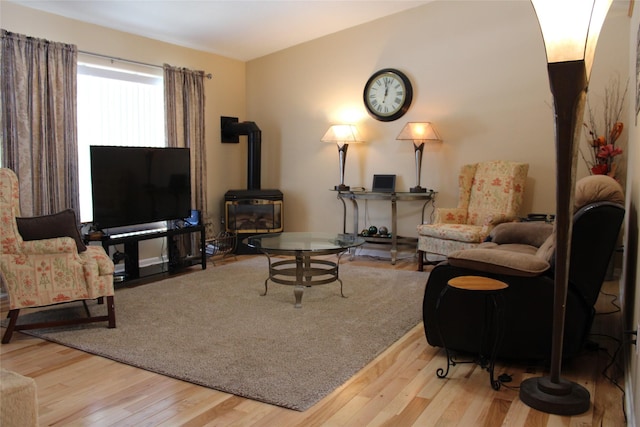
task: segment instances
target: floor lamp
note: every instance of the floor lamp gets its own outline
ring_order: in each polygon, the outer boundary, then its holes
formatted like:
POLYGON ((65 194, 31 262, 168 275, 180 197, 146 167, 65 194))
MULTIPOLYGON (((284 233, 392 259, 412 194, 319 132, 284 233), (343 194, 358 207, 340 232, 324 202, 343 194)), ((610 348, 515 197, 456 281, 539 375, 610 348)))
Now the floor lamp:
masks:
POLYGON ((520 390, 520 399, 529 406, 544 412, 562 415, 576 415, 586 412, 590 406, 590 394, 582 385, 560 378, 562 359, 566 301, 571 243, 575 172, 579 139, 589 77, 598 36, 612 0, 531 0, 541 28, 547 55, 549 80, 554 100, 556 160, 556 259, 550 376, 534 377, 523 381, 520 390))

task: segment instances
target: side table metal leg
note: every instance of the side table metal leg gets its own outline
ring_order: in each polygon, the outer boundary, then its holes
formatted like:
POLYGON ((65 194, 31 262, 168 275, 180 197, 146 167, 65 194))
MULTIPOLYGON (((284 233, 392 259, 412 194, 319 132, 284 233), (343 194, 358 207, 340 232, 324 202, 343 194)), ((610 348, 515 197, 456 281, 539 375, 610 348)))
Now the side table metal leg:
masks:
POLYGON ((343 290, 343 283, 341 279, 339 277, 339 272, 340 260, 342 256, 342 255, 347 252, 342 252, 338 254, 337 255, 337 260, 335 264, 335 279, 340 283, 340 287, 341 297, 346 298, 348 297, 344 295, 343 290))
POLYGON ((448 374, 450 366, 454 366, 456 364, 451 359, 449 351, 447 347, 441 330, 440 311, 440 307, 441 301, 446 293, 448 289, 448 285, 443 288, 443 289, 437 299, 436 304, 436 316, 438 333, 443 347, 445 351, 447 362, 446 371, 442 368, 437 368, 436 374, 438 378, 445 378, 448 374))
POLYGON ((391 243, 392 241, 390 253, 391 257, 391 264, 394 265, 396 264, 397 256, 397 209, 396 199, 395 195, 392 195, 391 203, 392 213, 392 232, 391 243))
POLYGON ((294 307, 297 308, 301 308, 302 306, 301 302, 304 290, 304 287, 300 285, 295 285, 294 288, 294 292, 295 302, 294 307))
POLYGON ((501 293, 499 295, 493 294, 491 296, 491 300, 493 307, 492 323, 493 323, 495 333, 494 342, 490 358, 489 367, 490 381, 491 385, 494 390, 499 390, 502 383, 494 378, 494 371, 497 352, 500 346, 504 332, 503 321, 503 311, 502 313, 503 306, 502 301, 503 297, 501 293))
POLYGON ((272 265, 270 256, 268 254, 264 253, 268 260, 268 278, 265 280, 264 285, 264 292, 259 295, 264 296, 268 295, 267 294, 268 288, 268 281, 271 279, 272 275, 272 265))
POLYGON ((303 279, 304 281, 304 256, 300 253, 296 253, 295 257, 296 267, 296 284, 294 287, 294 293, 295 301, 294 308, 301 308, 302 306, 301 302, 304 290, 303 279))
MULTIPOLYGON (((360 231, 359 228, 359 208, 357 200, 355 198, 351 198, 352 205, 353 211, 353 219, 354 235, 358 235, 360 231)), ((356 259, 355 258, 357 248, 353 248, 353 252, 351 254, 350 260, 356 259)))
MULTIPOLYGON (((311 268, 311 260, 310 256, 306 255, 304 257, 304 276, 305 282, 310 282, 312 279, 312 275, 310 270, 311 268)), ((311 285, 305 285, 309 287, 311 285)))

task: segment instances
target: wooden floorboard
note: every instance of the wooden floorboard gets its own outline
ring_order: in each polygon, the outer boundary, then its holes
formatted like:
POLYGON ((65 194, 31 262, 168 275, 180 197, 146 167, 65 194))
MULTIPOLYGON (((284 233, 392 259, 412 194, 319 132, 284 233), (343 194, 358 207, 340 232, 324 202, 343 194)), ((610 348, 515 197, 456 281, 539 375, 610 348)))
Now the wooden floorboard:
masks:
MULTIPOLYGON (((517 386, 524 379, 545 374, 545 367, 497 363, 496 373, 508 372, 514 380, 496 392, 490 388, 487 372, 472 364, 460 364, 452 368, 447 379, 438 379, 435 374, 436 369, 447 366, 443 350, 427 345, 422 324, 418 325, 349 380, 313 407, 302 413, 247 399, 166 377, 15 332, 11 343, 0 346, 0 365, 35 379, 38 389, 40 424, 55 426, 210 426, 266 427, 299 426, 527 426, 624 426, 623 393, 615 382, 622 382, 624 377, 617 363, 612 362, 620 335, 620 316, 613 300, 617 294, 617 281, 607 282, 603 288, 609 295, 601 294, 597 306, 598 315, 595 320, 591 339, 596 345, 562 368, 562 376, 585 386, 591 393, 592 406, 587 413, 571 417, 551 415, 531 409, 519 400, 517 386)), ((341 261, 374 268, 416 269, 417 264, 413 258, 401 258, 394 267, 386 260, 358 256, 354 259, 341 261)), ((236 261, 234 257, 216 261, 216 266, 236 261)))

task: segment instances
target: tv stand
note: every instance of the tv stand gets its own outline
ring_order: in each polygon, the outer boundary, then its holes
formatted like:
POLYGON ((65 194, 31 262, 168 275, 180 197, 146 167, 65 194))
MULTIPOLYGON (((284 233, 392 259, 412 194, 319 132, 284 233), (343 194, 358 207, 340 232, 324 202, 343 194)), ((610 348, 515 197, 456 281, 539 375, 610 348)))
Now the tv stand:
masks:
POLYGON ((193 226, 166 228, 150 231, 146 231, 142 233, 128 233, 124 235, 103 235, 98 238, 106 252, 109 253, 109 247, 116 245, 123 244, 125 256, 124 258, 125 270, 123 279, 116 282, 121 283, 125 283, 148 277, 155 274, 166 272, 170 274, 199 263, 204 271, 207 262, 205 248, 205 225, 195 225, 193 226), (152 267, 146 269, 139 267, 139 242, 145 240, 156 239, 159 238, 166 238, 169 258, 168 267, 166 270, 152 267), (200 254, 195 256, 181 257, 179 251, 173 241, 173 237, 193 233, 200 233, 200 254), (143 275, 143 270, 146 270, 143 275))

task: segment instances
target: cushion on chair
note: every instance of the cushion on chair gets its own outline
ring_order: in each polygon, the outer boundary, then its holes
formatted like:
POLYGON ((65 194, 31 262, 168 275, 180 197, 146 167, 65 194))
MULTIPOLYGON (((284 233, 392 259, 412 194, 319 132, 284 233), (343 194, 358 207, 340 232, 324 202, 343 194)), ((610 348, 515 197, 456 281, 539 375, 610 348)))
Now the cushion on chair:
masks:
POLYGON ((607 201, 624 205, 624 192, 620 184, 613 178, 606 175, 592 175, 580 179, 576 184, 574 200, 574 207, 575 211, 588 204, 598 201, 607 201))
POLYGON ((435 237, 441 239, 452 240, 462 242, 480 243, 485 240, 485 239, 489 233, 489 228, 484 226, 479 226, 463 224, 458 224, 439 223, 435 224, 427 224, 418 227, 419 233, 422 236, 435 237))
POLYGON ((495 249, 497 250, 517 252, 520 253, 532 255, 536 255, 538 250, 536 247, 527 244, 515 243, 508 243, 506 244, 496 245, 495 249))
POLYGON ((445 256, 450 253, 458 250, 471 249, 479 246, 479 243, 473 243, 456 241, 452 240, 432 238, 424 236, 419 236, 418 241, 418 250, 428 253, 443 256, 445 256))
POLYGON ((71 209, 66 210, 53 214, 34 217, 17 217, 16 219, 18 230, 24 241, 40 240, 52 238, 65 237, 70 237, 75 240, 78 252, 83 252, 87 249, 80 235, 77 225, 75 212, 71 209))

